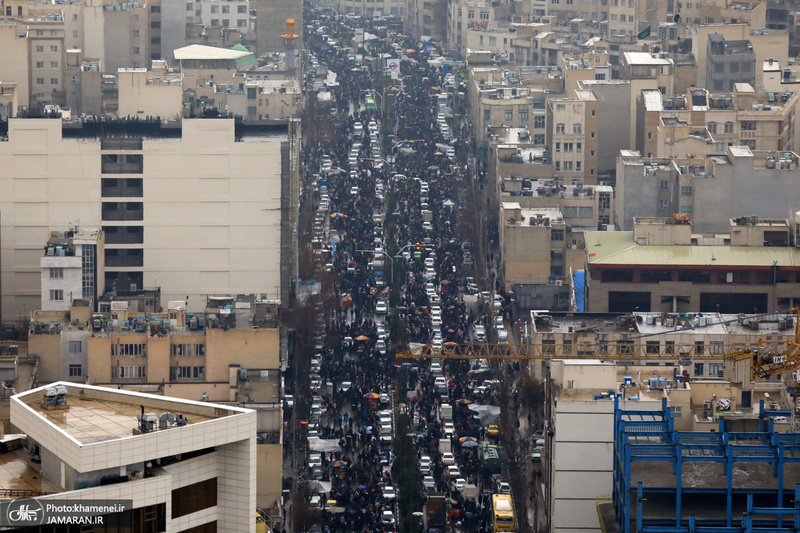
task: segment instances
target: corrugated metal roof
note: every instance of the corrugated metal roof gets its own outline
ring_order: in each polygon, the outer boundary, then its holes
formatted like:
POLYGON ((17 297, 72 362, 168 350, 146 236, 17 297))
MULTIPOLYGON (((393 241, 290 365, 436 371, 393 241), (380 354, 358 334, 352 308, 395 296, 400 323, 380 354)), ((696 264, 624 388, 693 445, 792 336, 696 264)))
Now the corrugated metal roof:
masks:
POLYGON ((633 232, 608 232, 597 231, 586 233, 585 239, 589 265, 644 265, 724 267, 731 266, 772 267, 775 261, 779 267, 800 268, 800 249, 793 247, 765 247, 674 245, 670 246, 652 245, 639 245, 633 241, 633 232))

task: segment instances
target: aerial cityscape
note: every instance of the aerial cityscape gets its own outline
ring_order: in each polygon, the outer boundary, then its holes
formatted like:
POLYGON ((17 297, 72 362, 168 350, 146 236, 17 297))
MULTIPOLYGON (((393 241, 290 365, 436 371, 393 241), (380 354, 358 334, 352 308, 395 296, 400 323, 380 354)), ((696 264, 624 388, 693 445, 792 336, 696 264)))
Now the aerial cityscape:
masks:
POLYGON ((800 1, 776 0, 1 0, 0 30, 0 531, 51 533, 800 533, 800 77, 800 1))

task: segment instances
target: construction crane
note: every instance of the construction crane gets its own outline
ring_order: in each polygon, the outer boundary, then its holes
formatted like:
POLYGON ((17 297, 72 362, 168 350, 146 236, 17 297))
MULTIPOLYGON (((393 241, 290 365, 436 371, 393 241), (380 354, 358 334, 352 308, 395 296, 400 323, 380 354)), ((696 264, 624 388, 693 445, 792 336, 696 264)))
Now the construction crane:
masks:
MULTIPOLYGON (((611 342, 597 341, 570 344, 534 343, 501 344, 495 343, 444 343, 441 348, 428 344, 411 345, 409 349, 398 351, 397 359, 426 359, 431 358, 454 359, 546 360, 558 359, 581 360, 609 360, 626 362, 630 364, 666 361, 676 361, 686 364, 692 361, 713 360, 732 360, 737 364, 749 364, 750 380, 783 374, 800 369, 800 308, 793 308, 788 311, 795 314, 793 338, 788 340, 758 340, 757 344, 746 346, 739 344, 724 344, 701 345, 672 343, 636 344, 637 338, 619 339, 611 342)), ((671 332, 677 333, 686 330, 678 329, 671 332)))

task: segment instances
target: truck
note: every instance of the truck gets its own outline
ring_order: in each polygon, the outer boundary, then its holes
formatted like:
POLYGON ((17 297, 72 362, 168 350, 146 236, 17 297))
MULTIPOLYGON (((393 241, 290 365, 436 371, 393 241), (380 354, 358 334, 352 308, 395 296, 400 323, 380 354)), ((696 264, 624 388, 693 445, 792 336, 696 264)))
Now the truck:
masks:
POLYGON ((446 531, 447 525, 447 510, 444 493, 428 493, 427 510, 427 515, 428 531, 433 533, 446 531))
POLYGON ((464 486, 462 493, 465 501, 475 501, 478 499, 479 493, 478 487, 474 484, 468 484, 464 486))
POLYGON ((450 440, 446 438, 442 438, 440 439, 439 440, 439 450, 440 454, 448 453, 452 453, 452 444, 450 440))
POLYGON ((440 405, 440 420, 442 423, 450 421, 451 423, 453 420, 453 410, 451 405, 445 403, 440 405))

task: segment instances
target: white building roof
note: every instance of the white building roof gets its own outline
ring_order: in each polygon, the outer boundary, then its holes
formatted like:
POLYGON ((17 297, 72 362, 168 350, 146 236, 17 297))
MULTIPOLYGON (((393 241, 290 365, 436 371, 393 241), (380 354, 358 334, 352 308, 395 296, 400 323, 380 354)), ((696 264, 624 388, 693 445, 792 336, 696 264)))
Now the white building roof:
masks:
POLYGON ((195 44, 174 50, 174 56, 176 60, 185 60, 200 59, 217 60, 224 59, 235 60, 252 54, 252 52, 246 51, 241 51, 223 48, 195 44))
POLYGON ((671 59, 664 58, 657 54, 653 54, 646 52, 625 52, 624 55, 627 65, 670 65, 673 63, 671 59))

